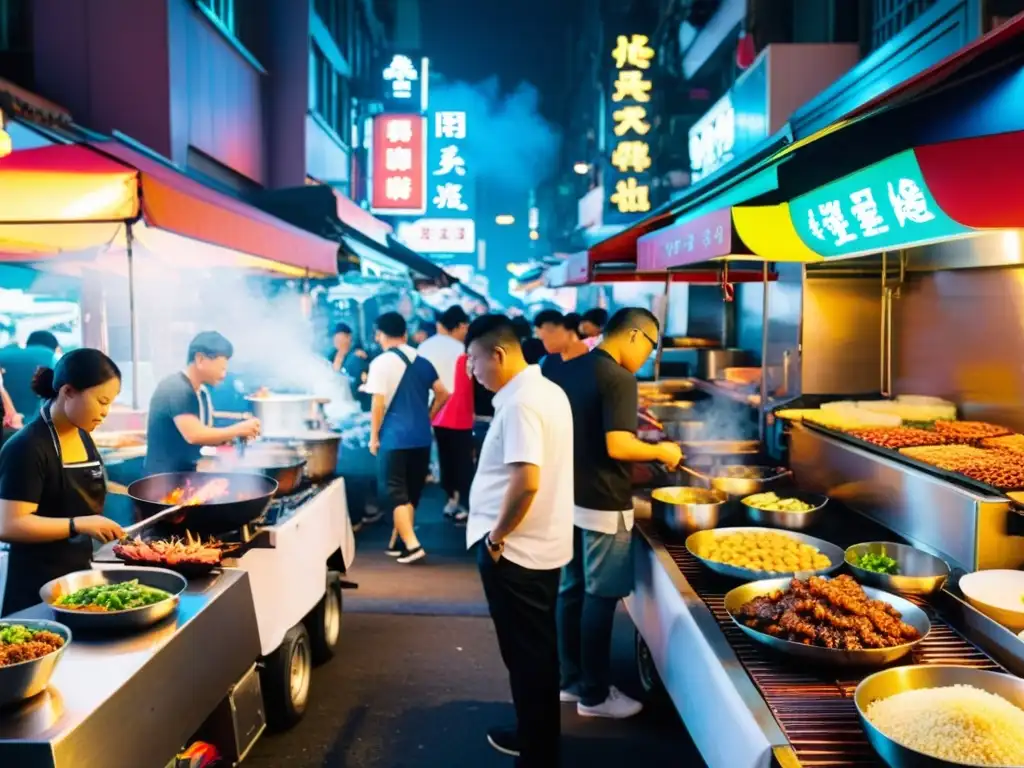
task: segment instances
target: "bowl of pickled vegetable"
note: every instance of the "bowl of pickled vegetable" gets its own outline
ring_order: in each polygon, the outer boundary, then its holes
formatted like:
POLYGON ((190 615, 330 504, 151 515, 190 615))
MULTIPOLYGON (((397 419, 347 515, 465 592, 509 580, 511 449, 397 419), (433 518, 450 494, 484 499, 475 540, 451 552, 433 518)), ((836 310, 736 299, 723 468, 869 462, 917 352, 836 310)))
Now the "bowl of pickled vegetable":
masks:
POLYGON ((757 493, 744 497, 741 502, 748 518, 752 524, 800 531, 809 528, 817 522, 820 515, 828 503, 828 497, 821 494, 808 493, 795 490, 777 490, 757 493))
POLYGON ((127 567, 75 572, 47 583, 40 591, 41 596, 63 623, 74 629, 97 630, 119 628, 143 628, 165 619, 177 610, 180 596, 187 586, 187 579, 168 569, 127 567))
POLYGON ((929 595, 941 589, 949 575, 949 567, 944 560, 908 545, 889 542, 868 542, 853 545, 846 550, 845 563, 860 583, 876 587, 886 591, 917 595, 929 595))

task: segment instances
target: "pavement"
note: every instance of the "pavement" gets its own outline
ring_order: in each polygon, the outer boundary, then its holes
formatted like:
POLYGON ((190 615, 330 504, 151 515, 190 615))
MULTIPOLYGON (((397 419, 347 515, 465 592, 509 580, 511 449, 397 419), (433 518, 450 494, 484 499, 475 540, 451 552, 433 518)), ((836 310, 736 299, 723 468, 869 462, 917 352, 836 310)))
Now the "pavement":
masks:
MULTIPOLYGON (((349 576, 360 588, 345 592, 342 640, 336 658, 314 672, 310 706, 303 721, 286 733, 264 735, 244 763, 252 768, 483 768, 512 766, 512 760, 493 751, 484 738, 488 727, 512 723, 513 714, 507 681, 472 555, 466 552, 464 528, 455 526, 441 516, 441 493, 431 486, 418 514, 417 532, 429 554, 425 562, 403 567, 382 554, 391 528, 384 520, 358 533, 356 562, 349 576)), ((613 721, 578 718, 573 705, 563 705, 564 766, 683 766, 701 768, 704 764, 672 706, 651 706, 631 720, 613 721)), ((616 620, 614 647, 615 684, 631 695, 639 695, 633 656, 634 631, 627 615, 622 611, 616 620)))

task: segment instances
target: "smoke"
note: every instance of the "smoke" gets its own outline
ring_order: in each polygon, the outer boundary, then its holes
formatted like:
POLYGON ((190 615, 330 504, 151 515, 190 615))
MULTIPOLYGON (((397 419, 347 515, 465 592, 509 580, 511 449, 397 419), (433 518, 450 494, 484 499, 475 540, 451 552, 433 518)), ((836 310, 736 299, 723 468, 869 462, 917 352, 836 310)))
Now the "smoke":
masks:
POLYGON ((483 178, 511 189, 524 190, 534 187, 546 178, 557 165, 560 134, 539 112, 540 93, 533 85, 523 82, 510 92, 502 93, 497 76, 479 83, 441 82, 431 84, 431 110, 463 110, 467 115, 467 154, 473 166, 473 172, 483 178))
MULTIPOLYGON (((140 407, 146 408, 152 389, 164 377, 184 367, 189 342, 198 331, 215 330, 226 336, 235 348, 229 370, 229 381, 213 391, 215 406, 232 398, 224 389, 234 386, 236 399, 265 385, 278 392, 301 392, 329 398, 328 416, 340 416, 354 409, 354 401, 346 378, 335 372, 327 358, 331 343, 326 329, 318 329, 303 307, 300 282, 256 278, 236 269, 221 269, 209 272, 176 269, 144 255, 137 259, 135 289, 140 347, 140 407)), ((123 343, 111 351, 130 377, 130 350, 123 343)), ((117 319, 118 337, 125 339, 126 312, 117 319)), ((123 394, 132 392, 126 381, 123 394)), ((127 285, 119 287, 126 294, 127 285)), ((117 303, 126 307, 126 300, 117 303)))

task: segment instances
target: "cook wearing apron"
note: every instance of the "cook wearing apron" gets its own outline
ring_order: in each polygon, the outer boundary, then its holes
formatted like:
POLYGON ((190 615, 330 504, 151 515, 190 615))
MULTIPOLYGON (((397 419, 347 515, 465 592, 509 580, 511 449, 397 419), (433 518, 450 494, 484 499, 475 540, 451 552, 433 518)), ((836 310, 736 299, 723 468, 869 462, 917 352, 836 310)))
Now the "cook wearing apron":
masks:
POLYGON ((40 416, 14 436, 5 447, 5 460, 0 462, 4 477, 0 482, 6 498, 21 500, 26 495, 35 495, 31 490, 26 494, 17 490, 23 483, 28 490, 36 485, 41 488, 35 516, 68 519, 68 539, 42 543, 10 543, 3 606, 5 616, 40 603, 39 589, 47 582, 75 571, 89 569, 93 550, 91 538, 75 529, 74 519, 102 514, 106 493, 105 470, 94 442, 85 430, 78 430, 87 455, 84 462, 64 464, 59 440, 47 404, 40 410, 40 416), (42 475, 38 477, 7 477, 8 473, 16 475, 20 473, 42 475), (11 461, 13 451, 21 451, 20 460, 11 461))

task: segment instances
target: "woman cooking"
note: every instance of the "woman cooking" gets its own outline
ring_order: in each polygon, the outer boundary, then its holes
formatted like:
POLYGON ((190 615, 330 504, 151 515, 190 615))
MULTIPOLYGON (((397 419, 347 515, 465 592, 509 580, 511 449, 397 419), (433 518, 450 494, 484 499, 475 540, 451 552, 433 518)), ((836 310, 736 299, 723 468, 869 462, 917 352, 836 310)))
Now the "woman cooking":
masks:
POLYGON ((122 529, 113 521, 102 515, 106 493, 105 467, 89 434, 103 422, 121 388, 121 372, 110 358, 96 349, 78 349, 64 355, 53 368, 38 368, 32 382, 32 391, 44 401, 38 416, 8 440, 0 452, 0 540, 9 544, 8 569, 2 609, 5 616, 39 603, 39 590, 47 581, 89 567, 93 552, 90 537, 104 543, 121 537, 122 529))

